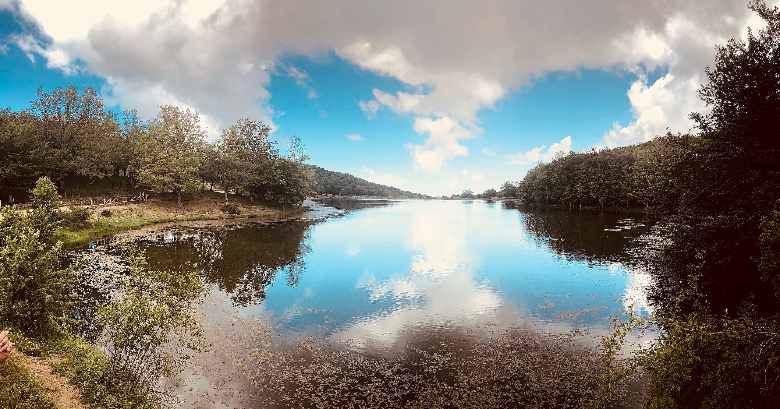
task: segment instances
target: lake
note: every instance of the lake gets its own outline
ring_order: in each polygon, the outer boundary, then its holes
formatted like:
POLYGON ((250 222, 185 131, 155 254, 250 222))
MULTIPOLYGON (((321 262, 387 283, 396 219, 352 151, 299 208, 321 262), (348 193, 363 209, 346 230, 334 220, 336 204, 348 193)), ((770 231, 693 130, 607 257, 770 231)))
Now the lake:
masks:
POLYGON ((197 269, 208 282, 209 293, 200 309, 207 337, 219 352, 204 355, 184 375, 190 380, 179 386, 179 395, 192 402, 218 388, 223 396, 208 398, 227 407, 237 403, 223 393, 238 368, 224 363, 244 354, 251 324, 262 321, 281 341, 309 337, 345 345, 351 350, 374 354, 392 351, 409 342, 409 334, 414 334, 417 343, 433 340, 448 332, 478 333, 499 328, 522 328, 552 334, 583 333, 591 339, 609 333, 612 318, 623 318, 629 310, 646 317, 651 310, 644 293, 650 280, 646 274, 626 267, 625 256, 630 240, 647 230, 646 222, 636 217, 600 213, 526 212, 483 201, 416 201, 411 200, 349 211, 337 216, 277 224, 250 224, 227 227, 173 227, 154 233, 140 242, 152 267, 172 269, 197 269))
POLYGON ((278 330, 327 336, 340 335, 365 341, 390 342, 408 327, 430 328, 489 324, 513 325, 530 323, 557 331, 576 328, 599 329, 608 327, 611 317, 622 317, 629 307, 644 315, 649 309, 643 290, 648 281, 647 275, 629 270, 620 263, 627 241, 645 230, 644 224, 629 218, 609 214, 552 212, 530 214, 481 201, 401 201, 390 205, 359 210, 317 223, 301 221, 274 225, 251 225, 229 229, 172 229, 142 243, 152 266, 163 268, 195 268, 204 273, 208 283, 240 313, 270 318, 278 330))

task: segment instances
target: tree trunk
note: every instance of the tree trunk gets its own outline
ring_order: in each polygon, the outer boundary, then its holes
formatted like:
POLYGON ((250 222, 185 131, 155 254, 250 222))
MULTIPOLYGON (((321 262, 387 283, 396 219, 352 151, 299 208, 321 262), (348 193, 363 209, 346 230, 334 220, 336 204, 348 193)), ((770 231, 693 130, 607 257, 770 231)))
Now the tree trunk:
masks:
POLYGON ((181 208, 182 206, 182 204, 181 191, 177 191, 177 207, 181 208))
POLYGON ((228 196, 227 189, 224 189, 225 204, 228 204, 228 196))

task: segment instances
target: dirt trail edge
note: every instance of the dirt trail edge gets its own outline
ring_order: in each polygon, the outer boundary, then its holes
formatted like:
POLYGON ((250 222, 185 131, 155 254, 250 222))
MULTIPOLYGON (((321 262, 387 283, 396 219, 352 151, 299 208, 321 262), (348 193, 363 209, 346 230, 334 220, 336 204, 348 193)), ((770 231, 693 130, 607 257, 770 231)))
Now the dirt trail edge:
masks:
POLYGON ((66 379, 53 371, 50 360, 55 358, 46 359, 31 357, 15 351, 15 359, 29 369, 29 370, 41 386, 46 394, 55 404, 60 409, 85 409, 86 407, 80 401, 81 396, 78 388, 68 383, 66 379))

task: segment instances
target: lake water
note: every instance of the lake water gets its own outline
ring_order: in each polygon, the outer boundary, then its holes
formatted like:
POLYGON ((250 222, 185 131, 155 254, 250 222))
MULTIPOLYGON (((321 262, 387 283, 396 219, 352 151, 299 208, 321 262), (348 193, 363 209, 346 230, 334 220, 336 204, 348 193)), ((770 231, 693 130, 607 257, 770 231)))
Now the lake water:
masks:
POLYGON ((623 317, 629 308, 644 316, 650 311, 644 292, 649 280, 646 274, 628 269, 622 262, 629 239, 646 230, 644 224, 635 219, 606 214, 553 212, 529 213, 482 201, 401 201, 389 205, 356 210, 317 222, 303 221, 272 225, 250 225, 228 229, 180 228, 164 231, 142 243, 152 266, 167 268, 194 268, 203 273, 212 288, 205 314, 229 314, 243 318, 256 317, 270 323, 279 334, 310 335, 347 342, 354 347, 393 345, 405 332, 414 331, 423 333, 452 328, 509 327, 531 327, 544 332, 564 333, 577 329, 597 334, 607 333, 612 317, 623 317))

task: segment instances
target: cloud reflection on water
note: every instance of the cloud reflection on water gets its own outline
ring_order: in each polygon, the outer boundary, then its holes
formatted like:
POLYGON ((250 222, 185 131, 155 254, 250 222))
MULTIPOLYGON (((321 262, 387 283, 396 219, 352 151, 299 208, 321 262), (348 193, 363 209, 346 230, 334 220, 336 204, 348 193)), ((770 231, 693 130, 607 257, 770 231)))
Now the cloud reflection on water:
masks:
MULTIPOLYGON (((602 335, 608 331, 610 322, 606 319, 583 328, 581 323, 565 318, 600 312, 603 308, 582 306, 580 311, 559 313, 556 320, 540 319, 523 300, 507 299, 505 294, 481 274, 481 248, 499 243, 503 247, 522 249, 533 245, 534 241, 515 218, 493 217, 505 211, 478 202, 467 205, 457 202, 435 202, 431 203, 414 203, 406 240, 412 251, 408 261, 408 271, 380 281, 370 274, 362 276, 357 283, 357 287, 364 289, 371 302, 386 300, 392 301, 392 308, 367 317, 359 317, 336 333, 333 338, 361 347, 393 344, 408 331, 426 329, 433 331, 446 327, 470 327, 474 329, 486 326, 509 327, 534 327, 543 332, 558 333, 569 332, 576 328, 588 329, 593 335, 602 335)), ((615 303, 622 303, 624 309, 647 315, 652 310, 645 296, 650 277, 644 272, 630 270, 620 263, 612 263, 604 267, 609 276, 625 280, 625 288, 615 303)), ((548 301, 535 307, 557 309, 556 304, 548 301)), ((524 260, 519 257, 515 262, 521 265, 524 260)))

